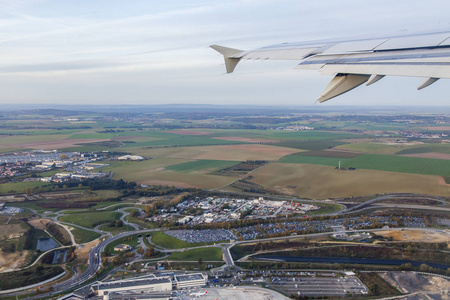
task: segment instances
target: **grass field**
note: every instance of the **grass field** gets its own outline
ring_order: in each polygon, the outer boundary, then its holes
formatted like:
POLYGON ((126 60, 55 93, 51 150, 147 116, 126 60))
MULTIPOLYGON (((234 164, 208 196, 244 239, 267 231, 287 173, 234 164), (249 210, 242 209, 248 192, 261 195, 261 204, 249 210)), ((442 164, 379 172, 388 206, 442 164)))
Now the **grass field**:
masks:
POLYGON ((388 155, 365 154, 350 159, 334 157, 314 156, 302 155, 306 153, 300 153, 287 156, 278 162, 285 163, 308 164, 331 166, 337 167, 340 160, 342 169, 351 167, 359 169, 378 170, 382 171, 408 173, 429 175, 450 176, 450 160, 445 160, 425 158, 407 157, 388 155))
POLYGON ((425 158, 408 157, 394 156, 380 155, 366 154, 355 158, 341 162, 343 167, 354 167, 360 169, 382 170, 384 171, 408 173, 423 174, 431 175, 450 176, 450 160, 433 159, 425 158))
POLYGON ((336 212, 341 210, 344 208, 340 205, 331 203, 318 202, 312 204, 316 205, 320 207, 320 209, 307 212, 306 214, 309 215, 317 215, 328 214, 336 212))
POLYGON ((66 215, 60 217, 59 219, 60 221, 77 225, 87 228, 92 228, 100 224, 109 222, 111 220, 119 220, 122 213, 116 212, 91 212, 89 213, 82 213, 66 215))
POLYGON ((131 235, 121 238, 110 243, 105 247, 105 252, 107 253, 116 254, 120 253, 118 251, 114 251, 114 247, 120 244, 126 244, 131 246, 132 247, 136 247, 139 245, 138 234, 134 234, 132 235, 131 235))
POLYGON ((383 193, 412 193, 442 195, 446 196, 450 194, 450 186, 442 184, 440 177, 425 175, 365 170, 358 169, 353 171, 345 170, 337 170, 333 167, 314 165, 291 164, 279 163, 272 163, 257 170, 252 173, 253 178, 251 181, 263 186, 288 194, 295 194, 303 197, 315 199, 323 199, 341 197, 361 196, 363 195, 383 193))
POLYGON ((203 262, 210 261, 223 261, 223 254, 221 249, 216 247, 210 247, 208 248, 203 248, 193 249, 181 252, 172 252, 168 259, 170 260, 189 261, 197 261, 201 258, 203 262))
POLYGON ((33 189, 38 187, 42 187, 48 185, 48 183, 42 182, 20 182, 14 183, 6 182, 8 183, 4 183, 0 184, 0 194, 3 195, 7 194, 24 193, 27 188, 29 188, 33 189))
POLYGON ((450 144, 426 144, 428 145, 423 145, 419 147, 415 148, 411 148, 402 150, 396 153, 397 155, 414 154, 428 153, 430 152, 445 153, 450 154, 450 144))
MULTIPOLYGON (((233 177, 210 175, 199 173, 192 173, 178 172, 165 170, 165 168, 169 166, 182 164, 189 161, 186 159, 181 159, 160 157, 138 162, 106 162, 111 165, 102 169, 105 171, 112 171, 114 174, 112 179, 122 179, 128 181, 133 181, 144 184, 157 184, 182 187, 189 187, 212 188, 226 185, 233 181, 233 177)), ((182 166, 181 169, 186 169, 186 166, 182 166)), ((223 162, 223 164, 228 165, 228 162, 223 162)), ((192 167, 194 165, 186 165, 192 167)))
POLYGON ((154 231, 149 233, 151 235, 151 239, 153 243, 161 247, 169 249, 175 249, 186 248, 191 246, 191 244, 173 237, 166 234, 160 231, 154 231))
POLYGON ((168 170, 184 173, 191 172, 196 172, 203 171, 204 173, 209 172, 213 172, 220 169, 230 167, 239 163, 238 161, 233 161, 211 160, 197 160, 195 161, 187 162, 179 164, 166 167, 167 171, 168 170))
POLYGON ((100 237, 100 234, 92 231, 86 230, 76 227, 71 227, 73 228, 71 231, 74 236, 75 241, 77 244, 81 244, 89 242, 94 240, 100 237))

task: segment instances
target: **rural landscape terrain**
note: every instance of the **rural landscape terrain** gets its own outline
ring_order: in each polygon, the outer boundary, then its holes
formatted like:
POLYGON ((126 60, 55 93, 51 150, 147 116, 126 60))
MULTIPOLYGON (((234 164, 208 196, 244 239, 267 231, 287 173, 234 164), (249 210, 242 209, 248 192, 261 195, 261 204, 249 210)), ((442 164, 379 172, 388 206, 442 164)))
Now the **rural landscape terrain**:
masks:
MULTIPOLYGON (((162 105, 158 106, 89 107, 61 107, 28 109, 7 106, 0 113, 0 296, 7 299, 26 298, 56 298, 72 293, 77 297, 91 296, 97 283, 113 278, 117 280, 150 273, 203 272, 209 276, 208 287, 257 285, 296 299, 344 297, 355 299, 409 295, 415 299, 447 299, 450 273, 450 111, 444 108, 314 107, 277 108, 273 107, 231 107, 191 105, 162 105)), ((193 296, 180 290, 167 296, 186 300, 193 296)), ((232 296, 222 295, 218 289, 204 299, 232 296)))

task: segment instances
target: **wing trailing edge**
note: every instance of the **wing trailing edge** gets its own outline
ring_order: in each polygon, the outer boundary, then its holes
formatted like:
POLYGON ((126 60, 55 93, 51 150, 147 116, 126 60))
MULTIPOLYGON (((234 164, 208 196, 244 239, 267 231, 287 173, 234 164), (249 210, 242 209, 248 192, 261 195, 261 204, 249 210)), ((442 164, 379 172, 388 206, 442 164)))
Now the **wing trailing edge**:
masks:
POLYGON ((322 93, 318 99, 320 103, 340 95, 364 83, 368 86, 373 84, 386 76, 398 76, 421 77, 425 80, 419 85, 418 90, 429 86, 441 78, 450 78, 450 30, 441 32, 413 34, 373 38, 352 38, 343 40, 290 43, 268 46, 249 51, 245 51, 216 45, 209 46, 224 56, 227 73, 232 73, 240 60, 298 60, 297 69, 319 70, 322 74, 335 76, 322 93))

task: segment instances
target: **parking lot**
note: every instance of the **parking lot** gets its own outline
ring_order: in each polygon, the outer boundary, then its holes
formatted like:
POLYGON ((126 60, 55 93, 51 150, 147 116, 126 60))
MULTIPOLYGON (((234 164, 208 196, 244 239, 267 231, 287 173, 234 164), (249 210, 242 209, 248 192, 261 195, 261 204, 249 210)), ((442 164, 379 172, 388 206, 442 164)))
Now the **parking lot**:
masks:
POLYGON ((227 241, 231 239, 236 239, 235 235, 228 230, 222 229, 213 229, 209 230, 176 230, 166 231, 165 233, 169 235, 184 241, 191 243, 204 242, 227 241))
POLYGON ((331 277, 294 277, 274 278, 272 283, 275 287, 280 288, 290 294, 308 296, 344 296, 348 294, 362 295, 367 294, 368 290, 366 286, 355 276, 344 277, 346 278, 339 277, 335 278, 331 277))

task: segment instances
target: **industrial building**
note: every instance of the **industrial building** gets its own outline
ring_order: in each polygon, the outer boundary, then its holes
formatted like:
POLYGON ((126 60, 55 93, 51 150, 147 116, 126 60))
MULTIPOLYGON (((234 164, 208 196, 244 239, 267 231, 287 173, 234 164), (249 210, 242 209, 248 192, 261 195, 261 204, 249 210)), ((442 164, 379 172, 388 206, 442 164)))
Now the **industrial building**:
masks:
POLYGON ((116 281, 101 283, 96 284, 91 287, 92 291, 99 296, 103 296, 105 293, 109 294, 113 293, 118 294, 143 293, 148 293, 170 291, 172 290, 172 282, 169 276, 160 277, 152 276, 145 276, 145 277, 116 281))
POLYGON ((208 280, 208 276, 201 273, 195 273, 193 274, 174 275, 174 283, 178 289, 190 288, 195 287, 201 287, 206 285, 208 280))

